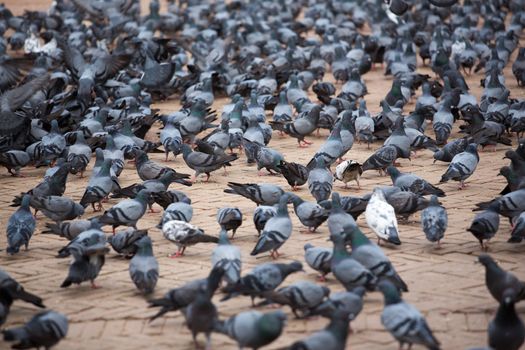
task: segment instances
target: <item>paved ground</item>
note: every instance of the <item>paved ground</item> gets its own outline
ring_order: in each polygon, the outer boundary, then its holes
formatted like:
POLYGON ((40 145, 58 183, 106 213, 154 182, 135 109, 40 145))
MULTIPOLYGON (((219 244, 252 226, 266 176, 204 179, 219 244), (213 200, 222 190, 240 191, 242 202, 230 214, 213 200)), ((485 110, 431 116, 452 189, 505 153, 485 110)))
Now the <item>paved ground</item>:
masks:
MULTIPOLYGON (((468 190, 458 191, 455 182, 441 186, 448 194, 442 201, 449 212, 449 227, 440 250, 426 240, 420 228, 419 215, 415 215, 408 224, 400 224, 401 247, 384 247, 384 249, 411 290, 403 297, 422 311, 445 349, 461 349, 486 343, 486 327, 496 308, 496 304, 485 289, 483 267, 474 263, 480 251, 478 242, 465 230, 474 215, 471 210, 476 202, 494 198, 504 185, 503 179, 496 176, 498 169, 507 163, 502 158, 506 148, 499 145, 496 152, 483 153, 477 170, 470 180, 468 190)), ((58 288, 67 273, 69 260, 54 258, 58 249, 67 242, 59 237, 36 234, 31 240, 30 249, 15 256, 0 253, 0 266, 10 273, 30 291, 41 295, 48 307, 67 314, 71 323, 68 336, 56 349, 138 349, 148 346, 158 349, 192 349, 191 336, 183 324, 181 314, 174 313, 150 323, 147 318, 154 313, 147 307, 146 299, 137 293, 128 275, 128 261, 110 252, 97 282, 104 287, 94 291, 87 285, 65 289, 58 288)), ((250 182, 272 182, 288 188, 283 178, 271 176, 258 177, 255 168, 246 165, 243 157, 224 177, 221 172, 214 173, 209 183, 198 183, 190 188, 181 188, 192 198, 194 210, 193 223, 213 234, 219 232, 215 217, 218 208, 225 206, 238 206, 246 217, 234 241, 243 251, 243 271, 248 272, 254 265, 272 260, 267 256, 254 258, 248 255, 257 239, 252 220, 254 204, 239 197, 222 193, 227 181, 250 182)), ((154 251, 160 263, 160 278, 154 297, 160 296, 171 288, 179 286, 192 279, 205 276, 210 269, 210 245, 191 247, 184 258, 172 259, 167 257, 175 248, 155 227, 161 214, 146 214, 139 224, 139 228, 147 228, 154 243, 154 251)), ((384 331, 379 318, 382 307, 382 298, 378 292, 366 296, 365 308, 353 325, 355 332, 348 338, 351 349, 393 349, 397 346, 390 335, 384 331)), ((40 181, 45 169, 25 169, 26 179, 9 177, 5 171, 0 174, 0 229, 5 232, 5 224, 13 209, 8 206, 14 194, 29 189, 40 181)), ((510 229, 508 222, 502 219, 500 231, 490 244, 490 252, 503 266, 525 279, 523 245, 506 244, 510 229)), ((294 234, 283 247, 281 261, 303 260, 303 245, 307 242, 326 247, 327 227, 323 225, 316 234, 300 234, 301 224, 294 218, 294 234)), ((446 168, 446 164, 433 164, 431 152, 422 152, 418 158, 401 162, 401 170, 413 172, 436 184, 446 168)), ((297 148, 295 140, 274 135, 271 146, 282 152, 291 161, 306 163, 326 136, 326 131, 319 137, 311 137, 315 144, 306 150, 297 148)), ((268 348, 279 348, 325 326, 327 322, 322 319, 299 321, 291 317, 282 337, 268 348)), ((370 110, 377 113, 379 101, 389 89, 391 81, 378 69, 364 76, 370 92, 366 99, 370 110)), ((361 182, 362 189, 342 189, 338 182, 335 189, 344 195, 362 195, 369 192, 377 185, 390 184, 390 180, 371 172, 365 174, 361 182)), ((13 307, 6 326, 11 326, 26 321, 38 310, 18 301, 13 307)), ((238 298, 221 304, 216 298, 221 317, 226 317, 249 307, 249 298, 238 298)), ((88 179, 70 176, 65 195, 79 201, 88 179)), ((365 145, 356 144, 346 157, 363 162, 379 144, 375 143, 369 151, 365 145)), ((121 181, 125 185, 140 181, 132 165, 126 165, 121 181)), ((514 97, 525 98, 524 90, 518 88, 507 66, 507 84, 514 97)), ((233 343, 222 335, 213 335, 213 346, 217 349, 233 349, 233 343)), ((307 267, 307 272, 294 275, 285 282, 303 279, 314 281, 316 274, 307 267)), ((156 105, 164 112, 178 110, 177 99, 156 105)), ((469 84, 479 98, 479 75, 468 77, 469 84)), ((189 171, 179 157, 168 164, 180 171, 189 171)), ((326 284, 333 290, 341 289, 331 276, 326 284)), ((361 217, 358 223, 370 237, 374 237, 361 217)), ((297 193, 311 200, 307 189, 303 188, 297 193)), ((37 233, 43 227, 45 219, 39 216, 37 233)), ((214 104, 218 111, 225 100, 220 99, 214 104)), ((525 307, 521 304, 517 309, 525 317, 525 307)), ((162 155, 152 155, 155 160, 161 160, 162 155)), ((89 209, 86 218, 94 214, 89 209)), ((414 109, 411 103, 405 110, 414 109)), ((0 341, 0 348, 7 346, 0 341)))

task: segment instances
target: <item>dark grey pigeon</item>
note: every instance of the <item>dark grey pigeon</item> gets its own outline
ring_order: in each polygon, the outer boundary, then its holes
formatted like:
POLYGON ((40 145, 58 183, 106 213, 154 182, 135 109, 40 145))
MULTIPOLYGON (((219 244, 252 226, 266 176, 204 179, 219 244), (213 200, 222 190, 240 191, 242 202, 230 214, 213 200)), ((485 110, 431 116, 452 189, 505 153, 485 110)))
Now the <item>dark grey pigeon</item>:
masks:
POLYGON ((34 316, 24 325, 19 327, 1 330, 5 341, 10 342, 16 342, 12 347, 14 349, 21 349, 38 348, 43 347, 47 349, 51 348, 67 335, 68 329, 68 320, 63 314, 51 310, 38 313, 34 316))
POLYGON ((207 175, 206 181, 209 181, 210 173, 219 169, 223 167, 227 164, 237 159, 237 155, 210 155, 205 153, 193 151, 191 149, 188 145, 182 144, 182 152, 184 160, 191 169, 195 170, 195 174, 193 177, 193 182, 196 180, 197 176, 203 173, 207 175))
POLYGON ((384 170, 389 166, 393 165, 398 156, 398 152, 395 146, 389 145, 391 146, 384 146, 375 151, 370 157, 366 159, 362 166, 363 172, 370 170, 378 170, 381 175, 384 170))
POLYGON ((277 166, 282 174, 294 191, 307 182, 309 171, 306 167, 300 164, 292 162, 287 162, 282 160, 280 164, 277 166))
POLYGON ((304 257, 307 264, 313 269, 321 273, 318 280, 326 281, 326 275, 331 272, 331 261, 332 257, 333 249, 321 247, 314 247, 312 244, 308 243, 304 245, 304 257))
POLYGON ((297 281, 285 287, 280 288, 274 291, 263 293, 263 297, 267 299, 259 305, 274 303, 281 305, 289 305, 294 315, 298 318, 309 317, 310 310, 321 304, 330 293, 330 289, 328 287, 320 286, 309 281, 297 281))
POLYGON ((519 189, 497 198, 489 202, 483 202, 476 204, 477 208, 473 211, 488 209, 486 208, 492 207, 492 210, 505 217, 511 218, 518 217, 525 209, 525 189, 519 189))
POLYGON ((478 164, 479 160, 479 156, 477 150, 477 145, 473 143, 468 145, 465 151, 455 155, 446 171, 443 175, 440 181, 441 183, 451 180, 460 181, 460 189, 463 189, 465 186, 464 181, 472 175, 476 168, 478 164))
POLYGON ((332 191, 333 185, 333 176, 323 159, 319 158, 320 159, 315 159, 316 164, 310 171, 308 177, 308 187, 312 195, 316 200, 318 202, 325 200, 329 198, 332 191))
POLYGON ((175 311, 186 307, 194 301, 198 291, 203 288, 207 288, 211 294, 215 292, 219 285, 223 275, 223 270, 220 268, 213 268, 206 278, 191 281, 180 287, 170 290, 161 298, 149 300, 149 307, 160 307, 160 310, 149 319, 151 321, 171 311, 175 311))
POLYGON ((130 261, 129 268, 130 277, 137 288, 144 294, 151 294, 153 291, 157 283, 159 275, 159 265, 153 253, 152 244, 151 240, 148 236, 144 236, 134 243, 137 247, 137 252, 130 261))
POLYGON ((408 191, 421 195, 436 195, 440 197, 446 196, 442 190, 431 184, 422 178, 414 174, 410 173, 404 173, 400 172, 397 168, 393 166, 389 166, 387 169, 387 173, 389 174, 392 180, 393 185, 400 188, 401 190, 408 191))
POLYGON ((264 292, 272 291, 280 285, 288 275, 299 271, 303 271, 302 264, 298 260, 287 264, 267 263, 258 265, 250 272, 241 278, 237 283, 226 286, 223 291, 227 295, 221 300, 226 300, 241 295, 247 295, 251 297, 253 305, 254 297, 262 296, 264 292))
POLYGON ((264 184, 266 183, 256 184, 250 183, 244 184, 232 182, 228 182, 229 189, 224 190, 225 193, 236 194, 240 195, 253 201, 258 205, 262 205, 271 206, 277 204, 284 192, 280 187, 272 184, 264 184))
POLYGON ((111 225, 114 231, 116 227, 123 225, 126 226, 131 226, 135 228, 138 221, 146 212, 147 204, 147 199, 149 195, 148 190, 140 190, 135 198, 123 200, 104 212, 98 219, 101 224, 111 225))
POLYGON ((84 207, 67 197, 61 196, 49 196, 41 197, 31 196, 30 205, 37 210, 42 212, 47 217, 56 222, 76 219, 84 214, 84 207))
POLYGON ((420 344, 431 350, 436 350, 440 349, 439 341, 434 336, 425 319, 421 313, 413 306, 402 300, 399 290, 390 280, 384 280, 378 283, 379 290, 383 293, 384 299, 384 308, 381 317, 381 321, 384 326, 400 344, 402 346, 407 343, 411 346, 413 344, 420 344))
POLYGON ((241 211, 237 208, 224 207, 219 209, 217 213, 217 220, 222 229, 228 231, 233 230, 231 238, 233 239, 235 234, 237 230, 242 224, 243 216, 241 211))
POLYGON ((307 141, 306 142, 305 137, 310 134, 317 129, 317 125, 322 107, 319 105, 315 105, 310 111, 306 112, 304 116, 301 115, 293 121, 285 124, 281 122, 270 122, 272 129, 282 131, 291 136, 297 139, 300 147, 308 146, 312 143, 307 141))
POLYGON ((0 325, 4 323, 8 315, 11 304, 16 300, 21 300, 34 305, 41 308, 45 308, 42 298, 34 294, 25 291, 24 287, 14 279, 6 272, 0 268, 0 325))
POLYGON ((107 241, 111 246, 117 253, 122 255, 127 258, 133 257, 136 253, 138 249, 138 245, 136 243, 142 239, 143 237, 148 235, 148 230, 138 230, 131 227, 127 227, 126 229, 117 231, 116 233, 112 235, 107 237, 107 241))
POLYGON ((13 254, 18 253, 21 246, 24 245, 27 251, 29 242, 34 232, 36 225, 36 221, 30 210, 29 204, 32 196, 26 194, 23 198, 20 208, 12 214, 8 221, 6 230, 8 246, 6 250, 8 254, 13 254))
POLYGON ((187 327, 190 329, 196 349, 200 347, 197 342, 197 335, 200 333, 205 333, 206 339, 206 345, 205 349, 211 349, 211 334, 215 325, 218 321, 218 313, 217 309, 211 300, 214 290, 210 290, 208 286, 202 286, 197 291, 194 301, 186 308, 181 310, 185 317, 187 327))
POLYGON ((294 207, 294 211, 297 216, 302 224, 307 227, 309 232, 313 232, 323 223, 327 220, 329 215, 328 211, 318 204, 317 203, 309 202, 304 200, 300 197, 292 193, 288 193, 291 201, 294 207))
POLYGON ((292 231, 292 223, 288 211, 289 194, 283 194, 279 202, 279 205, 275 216, 269 219, 266 223, 263 230, 260 235, 258 240, 250 255, 254 256, 255 255, 266 252, 271 251, 271 257, 275 259, 279 256, 278 249, 290 238, 292 231))
POLYGON ((470 226, 467 230, 471 232, 478 240, 482 249, 487 251, 488 247, 488 243, 486 241, 490 240, 497 232, 499 228, 500 219, 498 214, 493 203, 488 209, 476 214, 470 226))
POLYGON ((175 190, 168 190, 166 191, 157 192, 152 194, 154 201, 165 209, 171 204, 177 202, 183 202, 191 205, 191 200, 186 194, 181 191, 175 190))
POLYGON ((331 262, 331 270, 334 275, 347 291, 350 291, 357 287, 364 287, 368 290, 374 290, 377 282, 376 276, 359 262, 352 258, 346 249, 344 239, 340 234, 331 234, 330 237, 334 245, 331 262))
POLYGON ((259 236, 260 236, 261 231, 263 230, 266 223, 271 217, 273 217, 277 214, 277 210, 276 206, 270 206, 260 205, 255 208, 254 212, 253 217, 254 224, 259 236))
POLYGON ((237 342, 239 348, 247 347, 257 349, 271 343, 278 338, 281 334, 285 325, 287 318, 286 314, 280 310, 271 312, 265 313, 264 314, 258 311, 246 311, 235 315, 223 321, 219 321, 215 326, 214 331, 226 335, 237 342))
POLYGON ((343 156, 343 146, 340 131, 341 133, 341 124, 336 124, 336 125, 330 134, 328 138, 320 147, 314 155, 310 162, 307 164, 307 168, 311 171, 318 165, 321 159, 326 167, 330 167, 335 161, 343 156))
POLYGON ((513 299, 514 292, 511 288, 504 291, 502 296, 503 300, 501 301, 494 318, 489 324, 488 329, 488 343, 491 348, 495 350, 516 350, 520 349, 525 341, 525 327, 515 309, 515 299, 513 299))
POLYGON ((487 254, 479 254, 478 261, 485 266, 485 283, 490 293, 494 298, 494 299, 500 303, 504 302, 504 295, 509 289, 514 293, 511 295, 515 303, 525 299, 525 282, 521 281, 512 273, 504 270, 496 263, 492 257, 487 254))
POLYGON ((439 247, 441 239, 443 239, 448 223, 448 218, 446 210, 443 206, 440 205, 437 196, 432 195, 428 207, 424 209, 421 214, 421 225, 427 239, 431 242, 437 242, 439 247))

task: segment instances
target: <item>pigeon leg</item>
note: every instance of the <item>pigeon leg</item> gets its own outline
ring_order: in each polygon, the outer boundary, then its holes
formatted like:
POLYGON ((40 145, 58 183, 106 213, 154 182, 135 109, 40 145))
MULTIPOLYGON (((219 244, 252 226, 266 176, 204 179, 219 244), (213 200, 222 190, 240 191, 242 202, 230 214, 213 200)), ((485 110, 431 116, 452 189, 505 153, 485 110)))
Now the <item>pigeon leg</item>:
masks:
POLYGON ((224 169, 224 176, 228 176, 228 173, 226 167, 222 168, 224 169))
POLYGON ((206 350, 211 350, 211 336, 208 332, 206 335, 206 350))
POLYGON ((326 282, 326 279, 325 275, 319 275, 318 277, 317 275, 317 280, 321 282, 326 282))
POLYGON ((166 153, 165 156, 165 162, 168 162, 169 154, 170 153, 166 153))
POLYGON ((176 253, 170 254, 169 253, 168 257, 173 258, 177 258, 182 256, 183 254, 183 250, 179 247, 176 253))
POLYGON ((377 245, 380 246, 381 246, 381 238, 378 237, 377 241, 377 245))
POLYGON ((361 189, 359 181, 359 178, 356 178, 357 186, 358 184, 358 189, 361 189))
POLYGON ((295 185, 293 186, 292 187, 292 191, 298 191, 299 189, 300 188, 296 185, 295 185))
POLYGON ((205 181, 203 182, 207 182, 205 183, 209 182, 210 177, 210 173, 206 173, 207 176, 205 181))
POLYGON ((94 283, 96 282, 93 280, 91 280, 91 288, 93 289, 97 289, 101 288, 101 286, 94 283))

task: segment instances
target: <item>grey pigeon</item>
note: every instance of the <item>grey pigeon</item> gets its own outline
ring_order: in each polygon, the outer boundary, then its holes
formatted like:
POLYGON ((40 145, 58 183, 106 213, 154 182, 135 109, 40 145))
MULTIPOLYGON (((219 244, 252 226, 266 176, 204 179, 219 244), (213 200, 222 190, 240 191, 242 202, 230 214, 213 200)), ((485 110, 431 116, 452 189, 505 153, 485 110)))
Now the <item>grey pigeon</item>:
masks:
POLYGON ((229 284, 236 283, 240 279, 241 269, 242 267, 241 252, 239 248, 231 244, 228 238, 227 231, 223 228, 219 235, 219 239, 217 247, 213 250, 211 258, 213 267, 220 267, 224 272, 223 279, 229 284))
POLYGON ((24 245, 27 251, 27 249, 31 238, 34 232, 36 225, 35 219, 30 210, 29 205, 32 196, 26 194, 23 198, 21 205, 17 211, 12 214, 8 221, 6 230, 8 246, 6 250, 8 254, 13 254, 18 253, 21 246, 24 245))
POLYGON ((87 143, 82 132, 76 132, 76 139, 73 145, 69 146, 66 161, 72 165, 70 170, 73 175, 79 173, 82 178, 83 174, 87 167, 92 156, 92 151, 90 147, 87 143))
POLYGON ((343 310, 335 310, 330 317, 331 321, 324 329, 314 333, 295 343, 288 348, 291 350, 301 350, 305 349, 310 350, 342 350, 346 349, 346 342, 349 332, 349 323, 350 319, 348 314, 343 310))
POLYGON ((30 205, 37 210, 41 211, 45 216, 56 222, 75 219, 83 215, 84 213, 84 208, 79 204, 67 197, 59 196, 49 196, 41 197, 31 196, 30 205))
POLYGON ((274 130, 282 131, 298 140, 299 147, 303 147, 311 144, 311 142, 305 140, 305 137, 310 134, 316 129, 322 107, 319 105, 315 105, 311 110, 305 113, 305 115, 301 115, 292 122, 284 124, 281 122, 270 122, 274 130))
POLYGON ((194 301, 199 289, 206 288, 213 294, 218 287, 223 275, 223 270, 220 268, 213 268, 206 278, 191 281, 180 287, 170 290, 161 298, 149 300, 149 307, 160 307, 160 310, 149 319, 151 321, 171 311, 175 311, 186 307, 194 301))
POLYGON ((107 238, 108 242, 115 251, 125 257, 129 258, 133 257, 136 253, 138 249, 137 242, 143 238, 141 237, 147 236, 148 232, 147 230, 138 230, 132 227, 128 227, 123 230, 120 230, 115 233, 107 238))
POLYGON ((490 293, 494 298, 494 299, 500 303, 504 302, 504 294, 507 293, 507 295, 512 297, 515 302, 518 302, 525 299, 525 282, 519 280, 515 275, 510 272, 503 270, 489 254, 480 254, 478 260, 485 268, 485 283, 490 293), (513 292, 509 294, 509 290, 513 292))
POLYGON ((432 195, 428 207, 424 209, 421 214, 421 225, 422 229, 425 234, 426 238, 431 242, 437 242, 439 247, 440 242, 443 238, 448 224, 448 217, 447 212, 445 208, 439 204, 437 196, 432 195))
POLYGON ((207 175, 206 181, 209 181, 210 173, 219 169, 238 158, 236 155, 210 155, 205 153, 193 151, 191 149, 188 145, 182 144, 182 152, 184 160, 188 166, 195 171, 195 175, 192 177, 194 182, 197 176, 203 173, 207 175))
POLYGON ((240 349, 246 347, 257 349, 269 344, 278 338, 281 334, 285 325, 287 318, 286 314, 282 310, 272 311, 264 314, 258 311, 245 311, 237 314, 223 321, 219 321, 215 326, 214 331, 224 334, 236 341, 240 349))
POLYGON ((310 315, 320 315, 328 318, 337 310, 341 310, 348 313, 350 320, 354 320, 362 310, 363 306, 363 297, 366 291, 365 287, 356 287, 351 292, 347 291, 343 291, 330 294, 328 298, 322 303, 310 311, 310 315))
POLYGON ((445 162, 451 162, 454 156, 462 152, 466 149, 469 144, 469 140, 465 137, 466 138, 461 138, 450 141, 439 150, 434 153, 434 162, 438 160, 445 162))
POLYGON ((479 157, 476 144, 469 144, 464 152, 455 155, 446 171, 443 175, 440 182, 446 182, 450 180, 460 181, 460 189, 463 189, 465 186, 464 181, 472 175, 475 170, 477 166, 479 161, 479 157))
POLYGON ((337 123, 328 138, 320 147, 314 155, 310 162, 306 165, 309 170, 313 169, 319 164, 319 160, 322 160, 325 165, 329 167, 339 158, 343 157, 343 146, 340 131, 341 133, 341 125, 337 123))
POLYGON ((260 205, 255 208, 254 212, 253 217, 254 224, 259 236, 260 236, 261 231, 263 230, 266 223, 271 217, 273 217, 277 214, 277 210, 276 206, 270 206, 260 205))
POLYGON ((272 184, 256 184, 250 183, 244 184, 232 182, 228 182, 229 189, 224 190, 225 193, 236 194, 240 195, 253 201, 258 205, 265 205, 269 206, 277 204, 284 192, 280 187, 272 184))
POLYGON ((100 227, 97 219, 92 218, 90 219, 81 219, 70 221, 65 221, 57 223, 53 223, 45 222, 46 229, 40 233, 44 234, 54 234, 67 239, 71 241, 75 238, 81 233, 90 229, 100 227))
POLYGON ((344 211, 341 205, 341 199, 339 193, 335 192, 332 195, 332 200, 330 212, 327 222, 330 234, 333 235, 342 235, 345 239, 349 238, 345 236, 345 232, 347 231, 348 227, 357 227, 357 224, 352 216, 344 211))
POLYGON ((172 220, 165 223, 162 227, 162 232, 165 238, 174 243, 179 247, 176 253, 169 256, 173 258, 183 256, 186 247, 200 243, 218 243, 218 238, 216 237, 205 234, 204 231, 199 228, 184 221, 172 220))
POLYGON ((22 326, 2 330, 4 341, 16 343, 11 348, 18 349, 38 348, 43 347, 47 349, 51 348, 67 335, 68 329, 68 320, 63 314, 50 310, 39 313, 32 317, 27 323, 22 326))
POLYGON ((14 279, 6 272, 0 268, 0 325, 4 323, 9 313, 10 308, 14 300, 21 300, 34 305, 41 308, 45 308, 42 298, 36 295, 26 291, 23 286, 14 279))
POLYGON ((58 157, 63 156, 64 152, 66 149, 66 141, 64 137, 60 132, 57 120, 51 120, 51 129, 49 133, 43 137, 40 143, 37 147, 42 157, 37 161, 40 163, 49 164, 55 161, 58 157))
POLYGON ((132 280, 136 287, 144 294, 148 294, 152 293, 157 283, 159 275, 159 265, 153 253, 152 244, 151 240, 148 236, 144 236, 134 243, 138 248, 136 253, 130 261, 129 268, 129 272, 132 280))
POLYGON ((330 289, 326 287, 318 285, 309 281, 300 280, 284 287, 263 294, 266 300, 260 304, 276 303, 280 305, 289 305, 294 315, 298 318, 308 317, 310 310, 321 304, 330 293, 330 289))
POLYGON ((237 283, 229 285, 223 288, 223 292, 227 295, 221 300, 226 300, 239 295, 247 295, 251 297, 253 303, 254 298, 258 296, 262 296, 264 292, 272 291, 276 288, 285 280, 288 275, 299 271, 303 271, 302 264, 298 260, 287 264, 267 263, 258 265, 250 272, 241 278, 237 283))
POLYGON ((378 170, 381 175, 384 170, 389 166, 393 165, 398 156, 398 152, 396 147, 392 145, 384 146, 375 151, 370 157, 366 159, 362 166, 363 172, 370 170, 378 170))
POLYGON ((379 290, 383 293, 384 299, 384 308, 381 315, 381 321, 383 325, 392 335, 399 342, 401 347, 407 342, 410 346, 413 344, 420 344, 432 350, 436 350, 440 348, 438 340, 434 336, 422 314, 413 306, 402 300, 400 293, 394 284, 388 280, 384 280, 378 283, 379 290))
POLYGON ((197 294, 193 302, 188 305, 188 307, 182 310, 185 317, 187 327, 191 330, 194 343, 198 348, 197 337, 198 333, 205 333, 206 339, 206 345, 205 349, 211 349, 211 334, 215 325, 218 321, 218 312, 215 306, 211 300, 214 290, 211 290, 209 285, 207 286, 202 286, 197 290, 197 294))
POLYGON ((313 269, 321 273, 319 278, 322 282, 326 280, 325 276, 331 272, 331 261, 333 253, 333 249, 321 247, 314 247, 312 244, 308 243, 304 245, 304 257, 307 264, 313 269))
POLYGON ((408 288, 406 284, 397 273, 392 264, 381 248, 369 240, 358 227, 354 227, 346 232, 349 239, 352 250, 351 256, 365 267, 369 269, 379 280, 388 279, 392 281, 399 290, 407 292, 408 288))
POLYGON ((20 150, 10 150, 6 152, 0 153, 0 165, 6 167, 9 172, 12 176, 21 176, 20 171, 21 168, 29 164, 31 160, 29 155, 27 152, 20 150))
POLYGON ((147 204, 147 198, 149 194, 147 190, 140 190, 135 198, 123 200, 104 212, 104 214, 98 219, 101 224, 111 225, 114 231, 116 227, 123 225, 126 226, 131 226, 135 228, 138 221, 146 212, 147 204))
POLYGON ((164 147, 165 153, 165 160, 168 161, 169 154, 170 152, 177 156, 181 152, 183 140, 180 131, 176 128, 174 124, 170 122, 166 122, 163 128, 160 132, 160 141, 164 147))
POLYGON ((279 256, 278 250, 286 241, 291 236, 292 230, 292 224, 287 207, 289 199, 289 194, 283 194, 280 200, 276 215, 267 221, 255 246, 250 254, 253 256, 265 252, 271 251, 271 257, 275 259, 279 256))
POLYGON ((233 239, 235 234, 237 230, 242 224, 243 216, 241 211, 237 208, 224 207, 219 209, 217 213, 217 220, 222 230, 228 231, 233 230, 231 238, 233 239))
POLYGON ((302 224, 307 227, 309 232, 313 232, 323 223, 328 219, 329 213, 321 206, 319 204, 303 200, 302 198, 292 193, 288 193, 288 194, 293 205, 296 216, 297 216, 302 224))
POLYGON ((341 235, 335 234, 331 234, 330 237, 334 245, 331 263, 331 270, 334 275, 347 291, 350 291, 357 287, 363 286, 368 290, 374 290, 377 280, 376 276, 359 262, 351 257, 351 255, 346 251, 344 239, 341 235))
POLYGON ((476 210, 482 210, 486 209, 490 207, 496 212, 501 215, 505 217, 511 218, 518 217, 525 209, 525 189, 519 189, 497 198, 489 202, 484 202, 476 204, 477 208, 476 210))
POLYGON ((474 218, 470 226, 467 230, 471 232, 478 240, 482 249, 487 251, 488 247, 488 241, 496 234, 499 228, 500 219, 498 213, 495 209, 494 203, 489 208, 477 214, 474 218))
POLYGON ((512 243, 518 243, 522 241, 525 236, 525 212, 522 212, 517 218, 514 222, 514 226, 511 233, 511 236, 507 242, 512 243))
POLYGON ((333 185, 333 176, 323 159, 319 158, 320 159, 315 159, 316 164, 310 171, 308 177, 308 187, 312 195, 316 200, 318 202, 325 200, 329 198, 332 191, 333 185))
POLYGON ((454 121, 454 117, 451 112, 451 99, 447 96, 442 102, 438 110, 433 117, 433 121, 432 125, 436 136, 436 141, 438 145, 442 145, 446 144, 451 132, 454 121))
POLYGON ((520 349, 525 341, 525 326, 516 311, 515 306, 516 301, 513 297, 514 292, 512 289, 508 289, 503 292, 502 298, 494 319, 489 322, 488 329, 488 343, 491 348, 495 350, 516 350, 520 349))
POLYGON ((183 221, 189 223, 193 216, 193 209, 191 205, 187 203, 181 202, 176 202, 170 204, 164 211, 161 219, 156 228, 161 228, 167 222, 173 220, 183 221))
POLYGON ((161 165, 149 159, 146 153, 140 150, 136 151, 135 163, 138 175, 144 181, 148 180, 159 179, 168 172, 174 172, 174 179, 179 180, 189 179, 190 175, 178 173, 171 168, 161 165))
POLYGON ((393 166, 388 166, 387 171, 390 176, 392 180, 393 185, 400 188, 401 190, 408 191, 421 195, 436 195, 440 197, 445 196, 445 194, 443 191, 417 175, 410 173, 404 173, 400 172, 397 168, 393 166))
POLYGON ((399 117, 395 122, 392 134, 384 141, 384 146, 392 146, 396 147, 398 157, 410 159, 411 147, 411 140, 407 135, 405 131, 404 122, 404 118, 399 117))
POLYGON ((175 202, 183 202, 191 205, 191 200, 186 194, 181 191, 175 190, 168 190, 164 191, 157 192, 152 194, 154 201, 165 209, 171 204, 175 202))
POLYGON ((85 209, 90 203, 92 206, 94 211, 98 211, 102 210, 102 201, 108 197, 114 186, 113 178, 111 176, 111 169, 112 163, 110 159, 105 159, 98 173, 92 175, 89 181, 85 191, 80 201, 80 205, 82 205, 85 209), (98 208, 95 208, 95 204, 98 204, 98 208))

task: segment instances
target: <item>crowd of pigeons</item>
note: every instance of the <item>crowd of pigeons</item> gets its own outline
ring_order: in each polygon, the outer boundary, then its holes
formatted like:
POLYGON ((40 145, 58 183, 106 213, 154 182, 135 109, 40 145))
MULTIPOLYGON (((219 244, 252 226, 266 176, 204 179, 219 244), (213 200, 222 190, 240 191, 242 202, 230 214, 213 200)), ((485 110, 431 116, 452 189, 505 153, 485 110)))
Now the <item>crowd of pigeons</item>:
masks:
MULTIPOLYGON (((441 347, 422 314, 401 298, 409 289, 382 248, 402 244, 397 222, 421 210, 421 228, 428 240, 440 244, 447 228, 447 212, 438 199, 446 193, 417 174, 402 172, 396 167, 398 159, 412 159, 418 150, 432 151, 435 161, 450 163, 440 182, 458 181, 462 190, 480 162, 479 150, 517 140, 518 146, 504 153, 511 163, 499 171, 509 183, 495 200, 475 205, 479 211, 468 229, 486 250, 488 240, 498 232, 500 216, 508 217, 513 227, 509 243, 519 243, 525 236, 525 146, 519 139, 525 131, 525 102, 522 88, 525 83, 525 48, 518 48, 525 23, 525 1, 521 0, 386 0, 381 0, 169 1, 163 13, 157 0, 150 1, 148 15, 141 15, 138 0, 56 0, 47 12, 29 11, 15 17, 8 8, 0 4, 0 163, 14 176, 22 176, 25 166, 48 167, 40 184, 14 197, 12 206, 18 207, 7 223, 7 254, 24 254, 35 231, 37 213, 49 219, 43 234, 56 234, 68 241, 56 257, 73 259, 61 288, 90 281, 93 289, 110 247, 129 261, 130 276, 137 289, 148 297, 154 290, 160 275, 148 230, 137 229, 137 223, 155 203, 164 208, 157 227, 178 249, 173 257, 182 256, 190 245, 215 242, 209 275, 169 291, 160 299, 147 298, 151 308, 159 309, 152 319, 180 309, 194 338, 204 332, 209 349, 213 332, 224 333, 243 347, 256 349, 275 341, 283 332, 288 315, 283 311, 241 310, 229 319, 222 319, 212 298, 219 289, 225 300, 241 296, 251 296, 253 306, 288 305, 296 318, 328 317, 328 326, 290 345, 289 349, 345 349, 351 321, 360 315, 366 293, 380 292, 385 296, 381 322, 401 346, 419 344, 433 350, 441 347), (272 183, 229 183, 224 192, 244 197, 257 204, 252 220, 259 237, 250 255, 268 253, 275 259, 294 231, 288 205, 310 233, 326 222, 333 248, 304 245, 304 262, 319 273, 321 282, 330 272, 345 290, 333 293, 324 285, 306 279, 281 287, 288 275, 304 270, 301 261, 264 263, 242 274, 241 250, 230 242, 246 215, 237 208, 223 207, 217 213, 220 235, 209 234, 191 223, 194 209, 182 186, 205 186, 197 177, 225 171, 241 162, 255 163, 258 171, 283 176, 290 186, 290 192, 272 183), (326 128, 331 133, 306 165, 287 161, 285 155, 271 147, 273 135, 280 134, 297 139, 299 148, 310 146, 309 135, 326 128), (361 173, 373 170, 391 177, 392 186, 379 186, 365 196, 342 196, 333 190, 334 180, 359 183, 361 173), (366 74, 381 65, 392 83, 381 102, 381 113, 370 114, 363 96, 367 95, 366 74), (79 203, 64 195, 70 175, 83 177, 87 171, 90 179, 79 203), (383 145, 373 151, 363 164, 343 158, 357 141, 383 145), (151 106, 153 102, 176 96, 182 103, 181 110, 163 115, 151 106), (172 166, 182 161, 196 173, 190 176, 149 158, 150 153, 163 153, 172 166), (482 78, 483 93, 480 99, 471 94, 464 77, 475 72, 482 78), (123 188, 118 177, 131 171, 125 161, 133 161, 141 182, 123 188), (355 220, 363 213, 377 240, 377 244, 363 233, 355 220), (510 68, 518 83, 518 91, 509 91, 503 73, 510 68), (220 112, 211 108, 216 98, 229 99, 220 112), (431 67, 434 77, 416 71, 421 62, 431 67), (306 184, 313 200, 298 195, 295 191, 306 184), (461 138, 449 139, 455 124, 460 124, 461 138), (414 111, 403 108, 415 98, 414 111), (109 236, 102 229, 107 225, 114 230, 109 236)), ((478 257, 486 269, 486 286, 500 305, 488 329, 488 350, 518 350, 525 341, 525 328, 513 305, 525 298, 525 284, 503 269, 487 254, 478 257)), ((67 335, 68 319, 58 312, 48 311, 36 314, 26 325, 2 330, 5 340, 16 342, 13 348, 52 347, 67 335)), ((6 321, 12 302, 19 299, 43 308, 43 302, 0 269, 0 325, 6 321)))

